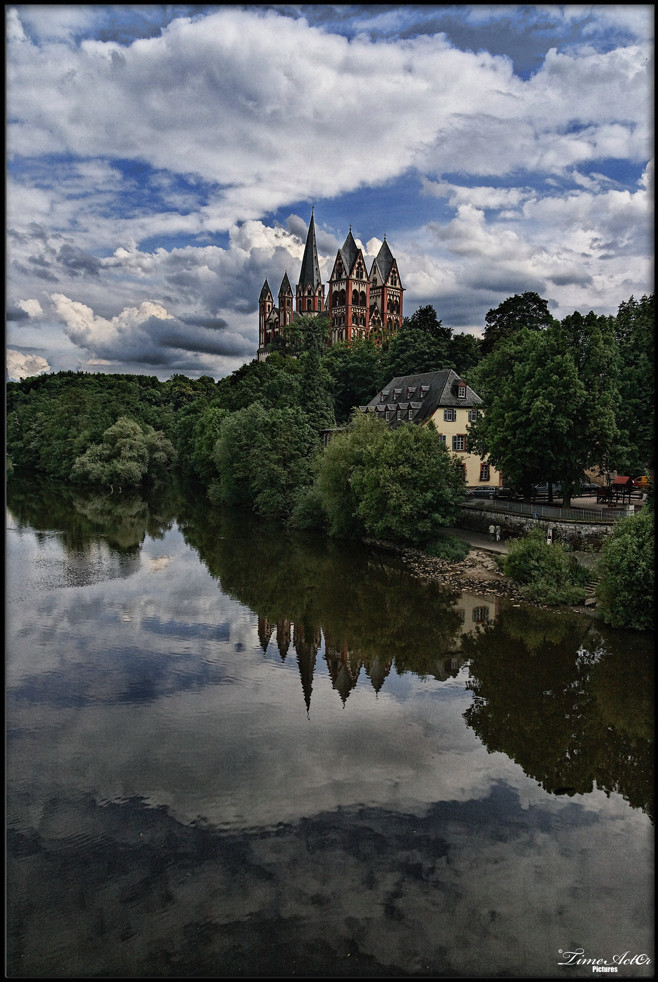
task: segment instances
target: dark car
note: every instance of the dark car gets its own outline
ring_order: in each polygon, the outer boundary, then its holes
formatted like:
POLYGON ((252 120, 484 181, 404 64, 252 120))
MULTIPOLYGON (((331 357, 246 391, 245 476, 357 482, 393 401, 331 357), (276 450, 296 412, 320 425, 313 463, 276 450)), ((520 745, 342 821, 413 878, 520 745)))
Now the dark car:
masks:
POLYGON ((499 488, 492 486, 478 486, 480 487, 473 488, 469 490, 469 494, 476 497, 494 498, 499 488))
MULTIPOLYGON (((532 497, 548 497, 549 491, 549 487, 548 483, 542 483, 534 486, 532 490, 532 497)), ((561 494, 561 483, 557 482, 552 484, 552 492, 554 497, 559 497, 561 494)))

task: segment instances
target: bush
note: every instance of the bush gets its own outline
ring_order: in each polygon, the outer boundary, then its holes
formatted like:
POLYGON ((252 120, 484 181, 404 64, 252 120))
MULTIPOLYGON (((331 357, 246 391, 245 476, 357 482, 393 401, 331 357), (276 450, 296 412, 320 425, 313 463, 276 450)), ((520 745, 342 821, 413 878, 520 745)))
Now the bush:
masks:
POLYGON ((459 562, 466 558, 470 550, 469 544, 453 535, 445 534, 439 536, 426 546, 424 551, 429 555, 451 562, 459 562))
POLYGON ((654 630, 654 566, 655 562, 653 510, 645 506, 641 513, 620 520, 603 547, 597 567, 598 580, 596 590, 599 611, 604 621, 614 627, 642 630, 654 630))
POLYGON ((560 543, 547 544, 544 531, 535 529, 526 536, 511 543, 507 555, 502 562, 503 573, 521 586, 520 594, 528 599, 552 605, 583 603, 586 595, 585 587, 590 577, 589 571, 570 553, 568 547, 560 543))
POLYGON ((316 484, 331 536, 347 538, 369 537, 394 542, 421 546, 433 540, 441 528, 453 524, 458 516, 464 488, 463 472, 459 463, 446 448, 434 426, 419 426, 409 423, 393 428, 371 414, 356 414, 349 428, 334 437, 319 460, 316 484))

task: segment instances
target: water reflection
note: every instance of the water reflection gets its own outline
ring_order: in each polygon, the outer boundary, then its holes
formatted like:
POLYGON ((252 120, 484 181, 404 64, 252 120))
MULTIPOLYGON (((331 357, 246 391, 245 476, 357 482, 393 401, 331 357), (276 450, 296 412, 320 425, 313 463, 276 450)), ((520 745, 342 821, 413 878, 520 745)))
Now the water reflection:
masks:
POLYGON ((571 795, 591 792, 594 787, 621 794, 633 806, 654 817, 653 697, 654 661, 646 657, 646 640, 629 632, 622 638, 574 615, 534 611, 531 618, 525 610, 507 607, 504 616, 474 637, 465 638, 461 649, 469 658, 470 679, 468 685, 475 698, 464 717, 490 751, 503 751, 550 793, 571 795))
POLYGON ((558 950, 584 945, 593 957, 610 957, 622 947, 652 953, 650 789, 653 650, 648 640, 602 630, 589 620, 462 594, 411 578, 390 555, 265 528, 238 517, 217 517, 191 498, 127 502, 8 488, 11 516, 7 677, 7 827, 8 964, 10 977, 140 977, 333 976, 554 977, 558 950), (96 557, 96 572, 72 584, 65 567, 80 554, 96 557), (130 575, 116 576, 117 562, 130 560, 130 575))

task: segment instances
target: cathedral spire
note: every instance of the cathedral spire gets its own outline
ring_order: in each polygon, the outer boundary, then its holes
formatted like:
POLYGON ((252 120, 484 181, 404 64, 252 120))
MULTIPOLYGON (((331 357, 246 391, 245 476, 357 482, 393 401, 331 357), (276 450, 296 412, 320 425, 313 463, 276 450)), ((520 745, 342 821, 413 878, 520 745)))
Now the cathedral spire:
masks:
POLYGON ((307 236, 299 282, 299 287, 305 290, 309 285, 314 293, 321 284, 320 272, 317 251, 314 218, 312 209, 312 213, 307 236))

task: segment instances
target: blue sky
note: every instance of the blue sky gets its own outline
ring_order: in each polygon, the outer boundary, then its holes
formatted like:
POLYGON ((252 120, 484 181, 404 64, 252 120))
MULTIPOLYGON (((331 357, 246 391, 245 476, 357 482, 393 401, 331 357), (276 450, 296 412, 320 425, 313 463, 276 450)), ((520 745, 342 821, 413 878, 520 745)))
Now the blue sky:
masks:
POLYGON ((284 273, 297 282, 310 214, 314 210, 321 270, 325 283, 350 226, 370 265, 385 235, 405 286, 404 314, 429 303, 452 331, 482 333, 487 312, 515 293, 537 291, 558 319, 576 311, 615 314, 621 302, 653 292, 653 5, 281 5, 22 5, 5 7, 7 46, 7 375, 12 378, 63 370, 223 377, 254 358, 258 342, 257 299, 265 277, 276 294, 284 273))

